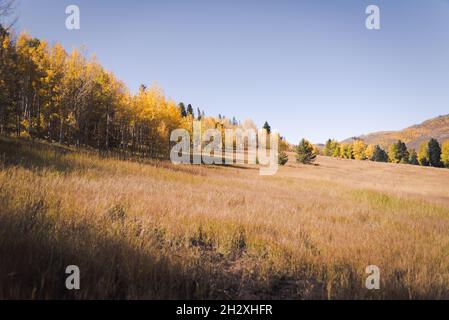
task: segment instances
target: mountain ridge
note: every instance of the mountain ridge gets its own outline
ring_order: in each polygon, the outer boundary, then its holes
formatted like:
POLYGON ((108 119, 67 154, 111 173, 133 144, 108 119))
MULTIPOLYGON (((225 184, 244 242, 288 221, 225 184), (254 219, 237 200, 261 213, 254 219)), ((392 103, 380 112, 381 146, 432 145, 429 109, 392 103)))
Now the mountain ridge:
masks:
POLYGON ((351 143, 357 139, 362 139, 368 144, 378 144, 383 147, 387 147, 398 140, 405 142, 408 148, 413 148, 418 150, 420 143, 430 140, 430 138, 435 138, 441 143, 449 139, 449 114, 445 115, 442 115, 426 120, 419 124, 416 124, 401 130, 395 131, 381 131, 365 134, 357 137, 353 137, 343 140, 342 143, 351 143))

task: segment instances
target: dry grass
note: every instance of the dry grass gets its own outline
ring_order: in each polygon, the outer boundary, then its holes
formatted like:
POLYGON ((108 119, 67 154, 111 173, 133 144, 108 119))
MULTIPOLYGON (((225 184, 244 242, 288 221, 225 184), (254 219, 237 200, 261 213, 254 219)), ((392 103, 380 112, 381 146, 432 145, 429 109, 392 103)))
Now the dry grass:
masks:
POLYGON ((139 163, 100 158, 94 154, 23 141, 1 138, 0 146, 0 298, 87 299, 97 298, 130 299, 153 298, 157 299, 250 298, 322 299, 449 298, 449 170, 321 158, 318 166, 287 165, 274 177, 261 177, 255 168, 180 166, 157 162, 139 163), (81 291, 65 290, 65 266, 76 264, 81 268, 81 291), (371 291, 364 288, 366 265, 379 265, 381 272, 381 290, 371 291))

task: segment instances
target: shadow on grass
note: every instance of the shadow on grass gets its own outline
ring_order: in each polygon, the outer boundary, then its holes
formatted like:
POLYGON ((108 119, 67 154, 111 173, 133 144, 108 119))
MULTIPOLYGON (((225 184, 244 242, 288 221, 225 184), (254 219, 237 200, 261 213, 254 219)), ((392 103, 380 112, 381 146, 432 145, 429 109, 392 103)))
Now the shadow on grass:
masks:
POLYGON ((73 153, 69 148, 57 145, 50 145, 46 143, 38 141, 34 142, 26 139, 14 138, 0 137, 0 162, 5 166, 20 166, 29 169, 52 169, 61 172, 69 172, 78 168, 79 168, 74 161, 66 158, 66 155, 73 153))
MULTIPOLYGON (((23 138, 16 138, 0 137, 0 163, 7 167, 12 166, 18 166, 33 170, 40 170, 49 169, 64 173, 68 173, 73 171, 86 169, 87 166, 92 167, 96 163, 85 161, 77 161, 73 158, 67 156, 76 153, 90 152, 86 150, 77 150, 66 146, 62 146, 41 141, 33 141, 23 138)), ((142 159, 137 156, 128 156, 127 160, 120 160, 118 155, 112 152, 107 155, 104 154, 99 156, 98 152, 91 151, 89 156, 104 159, 110 158, 120 161, 126 161, 148 165, 178 171, 187 172, 192 174, 201 175, 201 172, 192 171, 191 168, 205 166, 209 168, 228 168, 250 170, 258 170, 258 168, 247 165, 235 164, 205 164, 203 161, 201 165, 190 165, 190 169, 183 166, 174 165, 168 160, 160 160, 148 158, 142 159)), ((206 163, 211 163, 212 158, 208 158, 206 163)))
MULTIPOLYGON (((76 222, 58 220, 58 214, 48 210, 44 201, 35 201, 25 204, 21 209, 4 207, 0 217, 0 254, 2 258, 0 264, 0 299, 193 299, 220 298, 214 291, 213 286, 220 286, 211 271, 194 262, 182 264, 171 256, 163 254, 161 237, 157 230, 140 231, 135 234, 136 239, 130 239, 131 233, 121 229, 121 221, 105 220, 104 228, 110 231, 105 232, 82 221, 76 222), (65 286, 66 277, 65 270, 68 265, 77 265, 81 273, 80 290, 68 291, 65 286), (143 250, 135 246, 131 247, 128 241, 136 241, 147 248, 143 250), (110 232, 112 228, 117 230, 116 234, 110 232)), ((4 204, 9 201, 4 198, 0 200, 4 204)))

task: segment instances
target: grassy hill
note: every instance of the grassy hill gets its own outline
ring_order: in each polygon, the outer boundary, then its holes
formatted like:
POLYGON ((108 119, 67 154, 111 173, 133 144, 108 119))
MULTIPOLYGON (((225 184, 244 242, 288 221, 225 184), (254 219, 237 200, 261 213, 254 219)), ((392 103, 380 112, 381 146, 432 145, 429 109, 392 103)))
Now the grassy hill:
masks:
POLYGON ((147 161, 143 162, 123 161, 112 158, 100 158, 96 153, 23 140, 0 137, 0 298, 57 299, 106 298, 111 299, 234 298, 317 299, 449 298, 449 188, 449 170, 394 164, 357 161, 319 157, 316 166, 300 165, 290 162, 274 176, 261 176, 255 167, 175 166, 168 162, 147 161), (81 291, 65 290, 65 267, 76 264, 81 269, 81 291), (381 291, 365 289, 366 267, 375 264, 381 269, 381 291))
MULTIPOLYGON (((428 141, 430 138, 434 138, 441 142, 449 140, 449 115, 441 116, 423 122, 423 123, 398 131, 389 131, 377 132, 360 136, 359 138, 364 140, 368 144, 378 144, 385 147, 390 145, 398 140, 401 140, 405 142, 409 148, 413 148, 418 150, 419 144, 424 141, 428 141)), ((353 142, 353 137, 344 141, 345 142, 353 142)))

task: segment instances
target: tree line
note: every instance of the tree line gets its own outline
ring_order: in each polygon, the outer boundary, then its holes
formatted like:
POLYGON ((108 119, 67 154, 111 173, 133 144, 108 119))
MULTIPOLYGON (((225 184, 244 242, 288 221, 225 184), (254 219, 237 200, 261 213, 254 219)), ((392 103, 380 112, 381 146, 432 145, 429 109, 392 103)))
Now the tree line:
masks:
POLYGON ((398 163, 416 165, 438 167, 444 167, 449 168, 449 141, 445 141, 441 145, 436 139, 432 138, 428 141, 425 141, 420 144, 418 151, 412 149, 408 149, 405 143, 400 140, 390 146, 385 150, 379 145, 367 145, 362 139, 356 139, 352 144, 346 143, 340 143, 335 140, 329 139, 321 151, 322 156, 336 157, 348 159, 365 160, 380 162, 398 163))
POLYGON ((99 150, 117 150, 156 157, 168 151, 168 133, 173 129, 187 126, 187 121, 181 115, 175 102, 165 98, 161 90, 155 86, 150 88, 142 86, 137 94, 132 95, 123 83, 98 63, 95 57, 87 59, 80 50, 75 49, 68 54, 60 44, 50 46, 46 42, 22 32, 15 40, 4 28, 0 28, 0 133, 44 139, 62 144, 91 146, 99 150))
MULTIPOLYGON (((114 150, 124 157, 131 156, 158 158, 167 158, 171 147, 170 136, 172 130, 181 128, 192 132, 193 120, 200 120, 203 131, 211 128, 224 130, 231 128, 258 128, 250 119, 242 123, 234 118, 228 119, 221 115, 217 118, 206 116, 204 111, 197 108, 196 113, 192 104, 177 103, 165 97, 162 90, 156 86, 149 87, 142 85, 136 94, 132 94, 123 82, 117 79, 114 74, 101 66, 95 57, 87 58, 83 50, 75 49, 67 53, 61 44, 50 45, 45 41, 32 37, 27 32, 15 37, 0 24, 0 134, 42 139, 55 143, 78 146, 88 146, 103 152, 114 150)), ((267 122, 264 127, 271 130, 267 122)))

